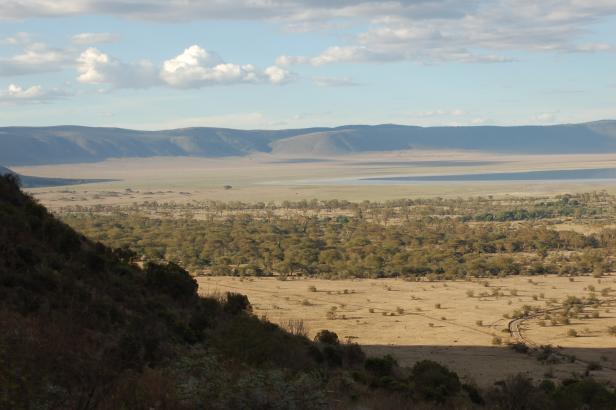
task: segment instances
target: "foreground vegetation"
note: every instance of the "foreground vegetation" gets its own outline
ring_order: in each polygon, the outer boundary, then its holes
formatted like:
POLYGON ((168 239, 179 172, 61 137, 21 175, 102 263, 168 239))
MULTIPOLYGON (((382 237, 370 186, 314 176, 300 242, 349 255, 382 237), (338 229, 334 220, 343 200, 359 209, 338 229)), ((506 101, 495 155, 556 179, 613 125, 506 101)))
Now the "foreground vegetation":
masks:
POLYGON ((616 229, 607 227, 588 234, 567 230, 554 230, 553 225, 564 220, 587 224, 594 223, 609 224, 616 214, 616 198, 602 193, 594 193, 554 198, 498 199, 479 198, 450 200, 439 199, 390 201, 386 203, 352 203, 344 201, 305 201, 270 204, 220 203, 216 202, 184 204, 150 202, 128 207, 101 206, 63 208, 59 213, 67 223, 87 236, 114 247, 129 247, 150 261, 171 260, 195 272, 217 275, 243 275, 270 276, 304 275, 331 278, 366 277, 405 277, 456 278, 460 277, 551 273, 572 275, 593 273, 599 275, 613 268, 613 250, 616 244, 616 229))

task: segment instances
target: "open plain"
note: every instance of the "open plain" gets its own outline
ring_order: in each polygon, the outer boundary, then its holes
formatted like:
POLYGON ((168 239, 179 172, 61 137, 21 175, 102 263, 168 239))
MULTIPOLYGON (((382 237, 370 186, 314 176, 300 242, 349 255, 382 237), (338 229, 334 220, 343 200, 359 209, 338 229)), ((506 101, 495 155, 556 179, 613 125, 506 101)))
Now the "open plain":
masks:
POLYGON ((278 280, 271 278, 198 277, 201 294, 235 292, 246 293, 253 306, 254 313, 282 326, 302 320, 311 338, 322 329, 333 330, 343 340, 359 343, 368 353, 378 355, 390 354, 404 365, 412 365, 418 360, 427 358, 444 363, 468 379, 484 386, 518 373, 528 374, 536 379, 551 377, 561 379, 585 373, 589 367, 598 364, 600 369, 591 372, 595 378, 616 382, 616 336, 608 334, 608 328, 616 323, 616 291, 600 291, 607 288, 616 289, 616 276, 568 278, 550 275, 531 277, 515 277, 461 281, 426 281, 414 282, 397 279, 318 280, 314 279, 278 280), (595 289, 599 304, 586 307, 566 324, 556 323, 563 310, 562 303, 568 296, 587 297, 591 292, 595 289), (534 313, 519 323, 519 334, 511 333, 510 324, 516 311, 522 311, 531 306, 534 313), (511 347, 512 343, 522 343, 537 350, 530 353, 518 353, 511 347), (549 349, 540 349, 550 344, 555 350, 542 357, 549 349))
POLYGON ((143 201, 176 202, 188 202, 210 200, 227 201, 263 202, 306 199, 364 201, 382 201, 401 198, 527 195, 550 195, 601 190, 616 192, 614 179, 509 180, 404 182, 386 180, 392 177, 403 176, 466 175, 470 174, 557 170, 603 169, 616 167, 616 154, 524 155, 514 155, 456 151, 404 151, 392 153, 367 153, 321 158, 293 158, 262 154, 230 158, 185 158, 171 157, 112 159, 95 163, 28 166, 15 166, 14 170, 25 175, 61 178, 91 178, 115 180, 110 182, 28 190, 47 206, 53 209, 67 205, 92 205, 96 204, 125 205, 143 201))

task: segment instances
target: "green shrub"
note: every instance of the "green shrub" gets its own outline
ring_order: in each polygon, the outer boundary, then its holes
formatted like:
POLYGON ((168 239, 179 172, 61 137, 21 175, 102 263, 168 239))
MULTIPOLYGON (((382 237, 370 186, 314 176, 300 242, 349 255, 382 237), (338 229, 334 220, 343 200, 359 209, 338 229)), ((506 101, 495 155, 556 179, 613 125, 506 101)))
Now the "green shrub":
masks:
POLYGON ((179 266, 171 262, 167 264, 148 263, 145 269, 146 277, 146 285, 152 289, 167 294, 175 299, 186 298, 191 298, 196 296, 197 284, 195 280, 190 276, 188 272, 179 266))
POLYGON ((334 332, 327 330, 321 330, 315 335, 314 340, 316 342, 329 345, 337 345, 339 344, 339 340, 338 335, 334 332))
POLYGON ((415 388, 419 395, 427 400, 434 401, 438 403, 443 403, 449 398, 454 396, 460 392, 461 388, 461 384, 457 375, 442 365, 433 361, 427 360, 423 360, 414 365, 411 372, 415 388))
POLYGON ((613 410, 616 406, 616 395, 605 386, 591 379, 584 379, 580 380, 566 380, 557 390, 554 396, 555 400, 555 408, 562 410, 593 409, 591 410, 613 410))
POLYGON ((382 358, 369 358, 365 360, 364 367, 370 373, 377 377, 382 377, 391 375, 393 368, 397 366, 396 360, 390 355, 387 355, 382 358))
POLYGON ((232 315, 236 315, 245 312, 252 312, 252 307, 247 296, 242 294, 228 292, 226 296, 226 301, 223 307, 224 311, 232 315))

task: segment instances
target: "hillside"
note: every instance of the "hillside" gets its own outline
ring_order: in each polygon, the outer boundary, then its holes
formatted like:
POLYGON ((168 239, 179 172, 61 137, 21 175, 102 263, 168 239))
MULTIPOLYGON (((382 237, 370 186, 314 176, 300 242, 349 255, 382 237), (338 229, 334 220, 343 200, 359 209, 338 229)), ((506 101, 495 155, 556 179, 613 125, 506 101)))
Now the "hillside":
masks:
POLYGON ((87 239, 56 219, 43 207, 21 192, 12 176, 0 177, 0 329, 0 409, 315 409, 355 407, 359 400, 370 408, 372 403, 405 403, 403 409, 419 401, 470 403, 469 396, 455 374, 434 362, 422 362, 413 369, 399 369, 391 359, 367 359, 358 345, 340 343, 334 333, 322 331, 314 342, 307 340, 300 322, 289 324, 290 333, 251 314, 251 305, 245 296, 231 293, 213 298, 198 297, 196 281, 182 268, 173 264, 147 264, 143 269, 134 264, 135 254, 127 249, 111 249, 87 239))
MULTIPOLYGON (((240 295, 224 295, 220 300, 198 298, 195 281, 178 265, 149 265, 143 270, 133 264, 134 254, 125 249, 113 250, 88 240, 51 216, 44 208, 22 193, 10 177, 0 177, 0 329, 0 409, 25 409, 200 408, 206 403, 214 403, 211 408, 246 407, 252 393, 237 386, 253 377, 258 378, 251 387, 271 396, 267 400, 299 400, 291 394, 285 398, 279 397, 285 389, 311 389, 317 404, 325 399, 322 384, 311 375, 319 367, 309 341, 301 336, 293 336, 248 314, 250 306, 246 298, 240 295), (215 375, 216 384, 206 382, 215 375)), ((297 408, 315 408, 320 406, 310 403, 297 408)))
POLYGON ((498 127, 494 126, 459 127, 424 127, 393 125, 351 125, 334 128, 312 128, 268 131, 264 130, 238 130, 219 128, 192 128, 156 131, 142 131, 114 128, 100 128, 69 126, 45 127, 0 127, 0 163, 11 166, 26 165, 95 162, 110 158, 172 156, 216 157, 240 156, 261 152, 290 156, 315 157, 374 151, 390 151, 412 149, 444 150, 449 149, 528 154, 565 153, 593 153, 616 152, 616 121, 601 121, 590 123, 567 125, 498 127))

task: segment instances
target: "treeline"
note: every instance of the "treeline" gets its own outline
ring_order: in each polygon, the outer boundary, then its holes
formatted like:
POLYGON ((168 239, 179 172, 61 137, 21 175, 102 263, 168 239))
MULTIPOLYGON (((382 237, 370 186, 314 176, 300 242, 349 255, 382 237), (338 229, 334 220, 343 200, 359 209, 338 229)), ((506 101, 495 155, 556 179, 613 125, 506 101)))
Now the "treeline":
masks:
POLYGON ((612 269, 612 252, 616 245, 616 230, 608 228, 590 236, 570 231, 557 231, 531 223, 491 223, 473 224, 449 217, 427 217, 386 225, 357 217, 325 217, 296 215, 283 217, 255 218, 249 214, 233 215, 220 219, 199 220, 192 218, 150 218, 130 213, 107 214, 64 214, 63 219, 77 230, 94 239, 114 247, 130 247, 148 260, 172 260, 194 271, 218 275, 303 275, 330 278, 363 277, 421 277, 456 278, 468 276, 481 276, 552 273, 563 274, 601 273, 612 269))
POLYGON ((94 213, 145 212, 159 216, 166 217, 201 215, 215 217, 222 217, 231 214, 249 214, 262 217, 302 214, 307 216, 332 214, 332 213, 363 218, 382 223, 388 223, 394 221, 415 219, 427 216, 444 216, 457 217, 464 221, 519 221, 558 218, 586 218, 595 219, 616 214, 616 197, 603 192, 594 192, 571 195, 560 195, 552 198, 546 197, 514 197, 494 198, 490 197, 405 199, 376 202, 371 201, 353 202, 342 200, 309 200, 251 203, 236 201, 225 202, 221 201, 164 202, 160 201, 146 201, 129 205, 108 205, 100 204, 92 206, 73 205, 60 208, 58 213, 94 213))

